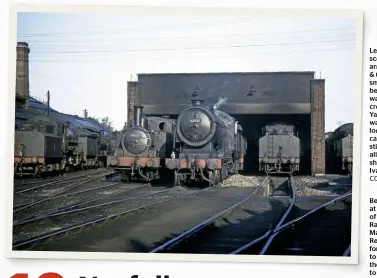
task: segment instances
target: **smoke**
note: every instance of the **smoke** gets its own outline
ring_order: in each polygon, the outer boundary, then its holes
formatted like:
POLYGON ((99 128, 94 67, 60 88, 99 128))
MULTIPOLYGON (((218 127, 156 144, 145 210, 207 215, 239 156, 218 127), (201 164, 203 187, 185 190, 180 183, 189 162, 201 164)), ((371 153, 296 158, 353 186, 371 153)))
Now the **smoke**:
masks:
POLYGON ((220 106, 226 103, 227 99, 228 98, 222 97, 220 97, 218 101, 217 101, 213 107, 214 111, 215 110, 219 109, 220 106))

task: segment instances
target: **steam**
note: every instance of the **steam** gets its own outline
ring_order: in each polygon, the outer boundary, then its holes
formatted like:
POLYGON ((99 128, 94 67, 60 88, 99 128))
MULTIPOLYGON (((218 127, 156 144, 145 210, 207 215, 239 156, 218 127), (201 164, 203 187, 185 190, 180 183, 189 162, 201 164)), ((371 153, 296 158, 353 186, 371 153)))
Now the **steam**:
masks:
POLYGON ((214 111, 215 110, 219 109, 219 107, 227 102, 227 98, 224 97, 220 97, 218 101, 217 101, 213 107, 214 111))

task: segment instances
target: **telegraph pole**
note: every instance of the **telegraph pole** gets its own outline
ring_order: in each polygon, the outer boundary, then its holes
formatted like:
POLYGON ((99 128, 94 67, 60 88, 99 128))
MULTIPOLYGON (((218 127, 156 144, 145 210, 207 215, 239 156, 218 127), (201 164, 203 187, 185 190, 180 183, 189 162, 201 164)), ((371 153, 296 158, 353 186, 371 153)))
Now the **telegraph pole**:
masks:
POLYGON ((47 91, 47 114, 49 117, 50 113, 50 93, 51 92, 47 91))

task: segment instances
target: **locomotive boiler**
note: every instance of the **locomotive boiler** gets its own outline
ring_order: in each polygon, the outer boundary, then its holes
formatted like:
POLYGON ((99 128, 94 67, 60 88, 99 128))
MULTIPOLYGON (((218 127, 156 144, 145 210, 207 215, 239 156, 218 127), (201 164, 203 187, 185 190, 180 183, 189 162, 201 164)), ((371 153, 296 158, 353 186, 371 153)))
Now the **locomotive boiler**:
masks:
POLYGON ((132 123, 128 123, 121 132, 116 133, 116 148, 110 162, 110 166, 115 172, 120 173, 123 181, 138 180, 150 181, 165 178, 165 158, 171 154, 173 149, 173 133, 175 122, 169 119, 161 117, 146 117, 142 112, 143 106, 134 106, 134 119, 132 123))
POLYGON ((178 116, 175 135, 176 139, 175 151, 170 158, 166 158, 166 167, 174 172, 174 184, 178 185, 182 182, 203 182, 213 186, 224 180, 230 175, 234 174, 243 169, 244 157, 247 146, 245 138, 242 135, 242 126, 238 124, 235 118, 222 111, 218 110, 217 105, 207 108, 202 105, 203 100, 194 100, 192 102, 192 107, 187 108, 178 116))
POLYGON ((263 136, 259 140, 259 170, 268 173, 292 173, 299 170, 300 160, 300 140, 297 136, 295 127, 291 125, 281 124, 266 125, 262 131, 263 136))

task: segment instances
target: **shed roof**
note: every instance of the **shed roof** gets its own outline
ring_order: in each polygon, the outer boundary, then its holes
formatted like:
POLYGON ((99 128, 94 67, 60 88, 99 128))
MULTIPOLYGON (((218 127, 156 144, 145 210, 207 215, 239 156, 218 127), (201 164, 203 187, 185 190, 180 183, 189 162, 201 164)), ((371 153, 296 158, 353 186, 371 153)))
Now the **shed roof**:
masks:
MULTIPOLYGON (((50 108, 50 115, 57 120, 63 122, 67 124, 73 128, 84 128, 90 131, 98 133, 102 130, 104 130, 105 134, 111 132, 106 128, 99 124, 89 119, 83 118, 76 115, 72 115, 61 113, 54 109, 50 108)), ((15 119, 16 127, 25 121, 29 118, 36 115, 43 115, 47 114, 47 105, 44 103, 32 97, 29 97, 29 106, 27 109, 21 108, 16 108, 16 112, 15 119)))

